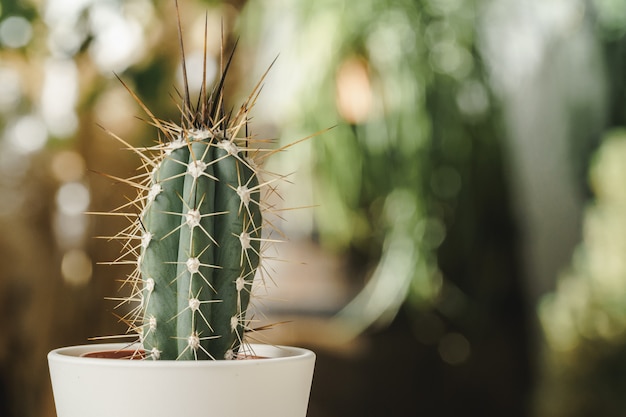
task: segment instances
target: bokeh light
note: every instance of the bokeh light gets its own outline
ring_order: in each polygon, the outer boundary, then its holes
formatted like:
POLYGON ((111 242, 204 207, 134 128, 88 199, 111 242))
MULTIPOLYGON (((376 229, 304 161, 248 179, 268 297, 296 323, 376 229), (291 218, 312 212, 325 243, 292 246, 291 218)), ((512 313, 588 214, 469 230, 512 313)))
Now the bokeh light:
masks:
POLYGON ((33 31, 30 22, 25 18, 21 16, 11 16, 4 19, 0 22, 0 44, 1 44, 9 48, 20 48, 26 46, 31 40, 33 31))
POLYGON ((51 161, 51 170, 53 175, 56 180, 62 183, 75 183, 83 178, 86 171, 86 164, 82 155, 76 151, 72 150, 64 150, 55 153, 51 161))
POLYGON ((62 185, 61 186, 58 191, 56 197, 57 206, 62 213, 69 215, 79 215, 86 211, 89 206, 90 200, 90 194, 88 188, 83 184, 79 182, 69 182, 62 185))
POLYGON ((88 254, 82 250, 74 249, 66 252, 63 256, 61 264, 61 269, 63 277, 66 283, 73 286, 83 286, 88 284, 92 276, 92 261, 88 254))
POLYGON ((22 95, 22 89, 20 83, 20 77, 16 69, 6 65, 0 67, 0 113, 9 113, 17 106, 22 95))
POLYGON ((50 59, 44 65, 44 81, 41 92, 41 106, 42 116, 46 124, 51 135, 58 137, 65 138, 69 137, 74 134, 78 126, 78 118, 75 109, 78 97, 78 70, 74 61, 69 59, 60 60, 50 59))
POLYGON ((41 150, 45 146, 48 139, 48 132, 45 124, 41 117, 34 115, 26 115, 17 119, 11 124, 7 128, 5 132, 5 140, 18 152, 26 154, 41 150))

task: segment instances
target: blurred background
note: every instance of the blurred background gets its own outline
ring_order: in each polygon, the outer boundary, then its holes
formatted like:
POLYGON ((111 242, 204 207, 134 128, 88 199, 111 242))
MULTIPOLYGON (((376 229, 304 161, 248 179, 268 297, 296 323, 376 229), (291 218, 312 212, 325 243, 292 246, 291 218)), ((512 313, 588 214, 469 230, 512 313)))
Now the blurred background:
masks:
MULTIPOLYGON (((308 346, 319 354, 308 417, 385 416, 520 416, 544 417, 623 416, 626 409, 626 146, 626 1, 618 0, 179 0, 192 94, 201 83, 205 24, 208 20, 208 82, 216 80, 223 32, 226 52, 240 39, 227 87, 228 101, 237 107, 277 55, 254 113, 252 133, 287 144, 334 125, 331 131, 293 147, 268 162, 268 169, 291 176, 281 189, 284 207, 300 207, 286 212, 280 224, 290 242, 279 246, 270 267, 276 284, 257 305, 269 322, 288 321, 261 336, 272 343, 308 346)), ((115 77, 115 73, 162 119, 177 120, 177 94, 182 82, 174 0, 0 0, 0 417, 55 417, 45 355, 51 349, 126 330, 114 315, 119 282, 128 270, 99 264, 117 258, 121 247, 97 236, 110 236, 126 225, 122 219, 83 214, 113 210, 134 196, 133 191, 99 173, 132 177, 140 161, 104 132, 101 125, 138 147, 154 142, 157 131, 143 121, 147 116, 115 77)))

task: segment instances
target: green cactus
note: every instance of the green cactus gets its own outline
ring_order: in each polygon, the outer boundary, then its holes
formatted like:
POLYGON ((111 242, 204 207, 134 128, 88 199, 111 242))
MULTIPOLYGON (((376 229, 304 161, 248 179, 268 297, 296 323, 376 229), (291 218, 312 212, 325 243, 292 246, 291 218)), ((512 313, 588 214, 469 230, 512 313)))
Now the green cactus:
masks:
POLYGON ((254 141, 247 133, 248 112, 258 88, 236 115, 224 114, 222 88, 230 60, 216 89, 208 98, 203 85, 199 105, 193 109, 186 94, 181 127, 154 120, 168 140, 151 151, 156 151, 155 159, 147 162, 152 168, 141 198, 143 208, 138 220, 141 234, 141 251, 137 261, 138 275, 141 280, 142 317, 138 326, 146 354, 154 359, 229 359, 236 356, 246 329, 246 312, 253 280, 259 264, 262 223, 259 177, 254 160, 248 157, 257 153, 251 148, 254 141), (241 138, 242 127, 246 133, 241 138))
POLYGON ((138 262, 142 278, 144 307, 143 339, 144 347, 154 358, 175 359, 220 359, 233 357, 243 338, 245 314, 249 299, 249 292, 259 261, 261 230, 261 216, 257 173, 245 157, 246 149, 240 149, 241 140, 235 139, 236 129, 222 129, 210 119, 201 120, 194 129, 181 129, 180 137, 166 145, 162 156, 157 163, 150 182, 141 221, 143 231, 141 256, 138 262))
POLYGON ((223 86, 233 55, 227 61, 219 82, 209 96, 205 83, 201 88, 197 106, 191 106, 184 62, 184 50, 181 41, 185 93, 181 107, 181 123, 177 124, 156 118, 137 96, 120 80, 151 119, 150 123, 159 129, 160 143, 148 149, 136 149, 111 132, 107 132, 141 157, 146 173, 140 177, 121 181, 139 189, 138 199, 113 212, 133 218, 131 227, 114 237, 126 241, 125 252, 115 264, 135 264, 134 271, 125 282, 132 286, 132 296, 121 303, 136 301, 140 305, 123 318, 132 332, 138 334, 146 357, 165 360, 236 359, 250 325, 246 313, 251 296, 253 280, 260 265, 264 203, 261 199, 261 189, 275 180, 262 185, 258 166, 271 152, 262 152, 260 148, 267 141, 257 140, 248 133, 249 113, 257 99, 261 83, 257 84, 248 98, 236 113, 224 111, 223 86), (122 212, 126 207, 137 207, 141 213, 133 215, 122 212))

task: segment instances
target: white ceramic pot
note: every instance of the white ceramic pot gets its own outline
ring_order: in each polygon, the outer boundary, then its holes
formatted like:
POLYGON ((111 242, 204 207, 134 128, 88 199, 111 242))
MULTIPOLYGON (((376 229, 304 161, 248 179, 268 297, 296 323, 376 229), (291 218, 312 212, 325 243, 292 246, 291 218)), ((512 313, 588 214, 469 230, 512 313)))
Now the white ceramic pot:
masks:
POLYGON ((309 350, 293 347, 262 345, 252 345, 254 354, 264 358, 229 361, 173 361, 123 360, 83 357, 87 353, 105 350, 120 350, 127 346, 120 344, 99 344, 61 348, 51 351, 48 358, 55 403, 58 417, 290 417, 306 417, 315 359, 315 354, 309 350))

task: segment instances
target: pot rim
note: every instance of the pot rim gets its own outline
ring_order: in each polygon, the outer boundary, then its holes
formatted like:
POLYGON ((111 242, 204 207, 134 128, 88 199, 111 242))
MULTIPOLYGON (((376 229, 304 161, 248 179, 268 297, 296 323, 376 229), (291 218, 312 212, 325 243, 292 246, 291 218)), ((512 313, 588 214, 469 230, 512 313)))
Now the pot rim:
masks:
POLYGON ((200 368, 208 368, 248 366, 260 363, 289 362, 305 360, 315 358, 315 353, 307 349, 297 347, 278 345, 254 344, 247 344, 246 351, 263 358, 251 358, 244 360, 206 360, 190 361, 135 359, 137 360, 120 360, 105 358, 85 357, 83 354, 111 350, 134 350, 140 346, 136 344, 120 343, 98 343, 94 344, 69 346, 55 349, 48 353, 48 360, 52 361, 77 364, 84 363, 89 363, 90 365, 123 368, 146 367, 200 368))

